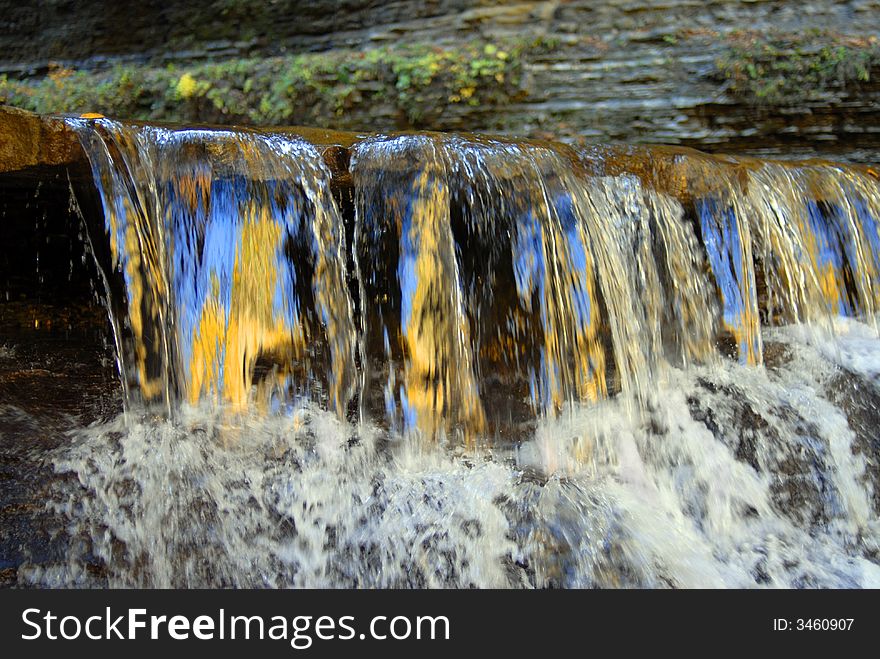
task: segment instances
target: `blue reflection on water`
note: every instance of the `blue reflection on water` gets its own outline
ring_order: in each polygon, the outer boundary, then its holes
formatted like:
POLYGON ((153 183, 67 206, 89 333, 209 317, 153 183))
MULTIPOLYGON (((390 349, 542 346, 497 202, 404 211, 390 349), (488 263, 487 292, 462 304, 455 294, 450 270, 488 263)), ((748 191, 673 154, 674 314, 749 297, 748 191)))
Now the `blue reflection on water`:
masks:
MULTIPOLYGON (((844 249, 851 262, 856 262, 856 254, 852 252, 855 246, 846 241, 841 232, 841 228, 845 220, 842 216, 842 210, 838 205, 826 203, 821 206, 814 200, 808 200, 806 204, 809 227, 815 239, 816 249, 816 265, 820 272, 824 272, 827 268, 831 268, 836 278, 842 273, 845 261, 844 256, 844 249)), ((836 307, 831 310, 840 315, 852 315, 852 310, 844 296, 846 290, 841 290, 838 295, 836 307)))
MULTIPOLYGON (((745 326, 746 318, 746 304, 752 305, 753 300, 745 300, 744 295, 747 284, 752 284, 748 289, 754 292, 754 284, 745 280, 752 273, 744 271, 744 262, 743 245, 735 212, 732 207, 722 208, 718 200, 713 198, 705 198, 696 200, 696 206, 700 221, 703 239, 711 267, 722 296, 724 324, 739 331, 739 353, 741 362, 747 361, 749 354, 758 354, 758 345, 748 346, 749 331, 745 326)), ((751 262, 746 265, 751 270, 751 262)))
MULTIPOLYGON (((558 190, 553 198, 551 217, 545 218, 547 222, 558 221, 561 231, 557 234, 565 244, 556 246, 556 258, 561 277, 556 286, 568 286, 568 299, 561 299, 557 317, 550 322, 546 291, 548 276, 545 248, 545 233, 550 227, 545 226, 532 207, 519 214, 517 221, 513 249, 513 266, 517 291, 521 300, 530 300, 537 293, 542 330, 546 333, 560 333, 564 335, 570 330, 575 336, 592 323, 592 302, 587 285, 589 275, 587 251, 571 195, 566 190, 558 190), (574 327, 565 327, 570 322, 574 322, 574 327)), ((529 389, 531 400, 544 409, 550 408, 552 393, 551 382, 562 385, 558 359, 573 359, 575 355, 547 355, 546 347, 541 347, 538 369, 529 369, 529 389)), ((558 348, 565 342, 556 342, 558 348)))
POLYGON ((858 219, 861 225, 863 233, 867 238, 870 248, 870 256, 873 261, 874 267, 874 273, 872 284, 876 286, 880 285, 880 221, 871 214, 865 201, 860 195, 853 195, 855 212, 858 219))
POLYGON ((403 199, 398 198, 398 202, 402 202, 403 208, 400 218, 401 222, 399 257, 397 272, 401 293, 401 332, 407 337, 412 320, 413 299, 418 287, 418 276, 416 266, 419 249, 419 242, 417 232, 413 230, 413 197, 417 195, 415 188, 417 183, 413 183, 413 189, 409 195, 401 195, 403 199))
POLYGON ((573 201, 570 194, 563 192, 556 197, 555 203, 556 211, 565 235, 569 262, 573 275, 571 283, 571 298, 574 309, 578 330, 588 326, 592 323, 592 303, 586 284, 588 275, 586 247, 579 229, 579 223, 573 207, 573 201))
MULTIPOLYGON (((302 226, 299 200, 295 190, 285 182, 269 181, 258 184, 241 175, 211 181, 207 209, 200 195, 194 209, 178 194, 176 186, 171 181, 165 185, 166 206, 173 242, 171 257, 172 282, 178 321, 178 340, 184 365, 191 362, 193 337, 198 330, 204 304, 211 299, 224 310, 227 325, 231 308, 235 266, 242 239, 242 227, 245 222, 258 220, 260 208, 268 210, 268 217, 282 229, 281 236, 275 248, 275 282, 272 304, 274 318, 290 328, 296 327, 299 314, 294 263, 284 252, 285 242, 302 226)), ((222 376, 223 359, 219 364, 222 376)))

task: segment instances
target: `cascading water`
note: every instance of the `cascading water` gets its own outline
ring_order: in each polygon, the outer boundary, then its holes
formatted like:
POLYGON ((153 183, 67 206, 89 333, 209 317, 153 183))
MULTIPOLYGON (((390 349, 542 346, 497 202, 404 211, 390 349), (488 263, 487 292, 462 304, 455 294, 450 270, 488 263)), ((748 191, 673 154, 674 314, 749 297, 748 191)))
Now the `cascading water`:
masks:
MULTIPOLYGON (((242 408, 252 399, 250 387, 260 363, 276 367, 258 396, 265 404, 295 389, 295 364, 328 378, 306 378, 300 385, 323 383, 330 408, 344 408, 353 380, 353 320, 345 283, 342 223, 329 191, 329 173, 315 149, 302 141, 236 133, 153 129, 129 130, 111 122, 102 122, 102 132, 77 124, 100 191, 113 261, 124 276, 127 316, 125 327, 131 334, 121 361, 123 378, 135 385, 139 402, 161 402, 171 413, 180 400, 195 402, 204 396, 242 408), (324 351, 325 368, 312 364, 324 351)), ((112 323, 121 332, 121 322, 112 323)))
POLYGON ((572 158, 543 146, 433 138, 405 138, 366 140, 355 147, 352 172, 356 194, 356 243, 362 299, 380 303, 362 305, 366 346, 376 346, 378 354, 367 354, 365 363, 392 364, 384 390, 388 410, 401 409, 404 422, 433 436, 439 423, 463 422, 479 433, 487 413, 483 400, 493 389, 510 388, 506 396, 494 396, 495 413, 523 398, 538 415, 553 414, 575 401, 601 399, 610 389, 643 396, 667 342, 679 361, 704 360, 711 352, 714 332, 713 295, 698 270, 702 259, 680 203, 647 189, 634 177, 580 177, 572 158))
POLYGON ((87 152, 101 200, 114 264, 124 283, 124 300, 110 299, 124 382, 130 387, 126 416, 74 432, 72 443, 55 453, 55 469, 77 477, 58 484, 52 507, 66 516, 72 536, 87 539, 65 564, 24 571, 26 579, 45 584, 92 584, 88 563, 97 559, 111 585, 196 586, 880 586, 880 407, 880 348, 875 319, 880 271, 880 186, 871 171, 821 163, 791 164, 725 160, 695 154, 580 152, 558 145, 433 135, 364 138, 353 145, 347 183, 333 177, 316 146, 276 134, 161 129, 71 119, 87 152))

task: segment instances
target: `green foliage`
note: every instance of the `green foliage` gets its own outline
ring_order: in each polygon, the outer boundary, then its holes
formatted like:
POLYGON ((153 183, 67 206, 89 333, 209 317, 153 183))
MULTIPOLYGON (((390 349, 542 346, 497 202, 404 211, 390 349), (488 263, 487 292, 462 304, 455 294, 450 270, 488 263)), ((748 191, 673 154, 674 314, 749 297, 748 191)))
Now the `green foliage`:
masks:
POLYGON ((376 106, 390 107, 399 128, 434 125, 446 109, 459 104, 473 106, 502 104, 523 93, 521 83, 523 44, 474 43, 464 46, 444 48, 421 44, 379 48, 366 51, 332 51, 271 58, 237 59, 192 65, 178 70, 173 67, 120 66, 100 73, 57 68, 43 79, 18 81, 0 78, 0 101, 40 113, 81 112, 93 111, 116 117, 129 119, 264 124, 296 123, 356 128, 357 116, 366 117, 376 106))
POLYGON ((743 32, 732 34, 729 52, 716 63, 718 76, 730 80, 730 91, 757 104, 774 105, 793 105, 825 96, 831 90, 849 89, 870 81, 873 69, 880 65, 880 44, 875 40, 844 39, 836 35, 815 30, 804 35, 759 35, 743 32))
POLYGON ((0 79, 0 102, 39 112, 82 112, 111 106, 123 116, 140 116, 147 100, 145 93, 150 86, 155 86, 156 73, 121 65, 101 76, 63 68, 54 68, 47 76, 36 83, 21 82, 4 78, 0 79))

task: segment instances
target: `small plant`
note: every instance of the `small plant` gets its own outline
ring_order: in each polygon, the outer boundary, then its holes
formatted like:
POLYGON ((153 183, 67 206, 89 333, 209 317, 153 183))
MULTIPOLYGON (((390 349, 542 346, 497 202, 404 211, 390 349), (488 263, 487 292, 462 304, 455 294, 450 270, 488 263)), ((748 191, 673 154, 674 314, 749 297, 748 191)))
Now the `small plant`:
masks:
POLYGON ((749 99, 757 104, 770 105, 793 105, 824 96, 831 90, 845 90, 870 81, 873 69, 880 66, 880 46, 876 39, 848 39, 829 33, 814 31, 804 35, 766 35, 739 31, 731 35, 729 52, 717 62, 717 76, 730 82, 730 92, 749 99))

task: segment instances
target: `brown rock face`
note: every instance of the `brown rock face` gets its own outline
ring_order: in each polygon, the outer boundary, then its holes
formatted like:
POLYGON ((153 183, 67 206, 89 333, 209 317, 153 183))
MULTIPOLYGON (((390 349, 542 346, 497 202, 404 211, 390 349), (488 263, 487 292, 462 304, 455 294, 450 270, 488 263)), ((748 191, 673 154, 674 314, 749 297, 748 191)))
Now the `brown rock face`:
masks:
POLYGON ((81 158, 81 150, 75 137, 59 120, 42 118, 34 114, 3 105, 0 109, 0 134, 3 138, 0 142, 0 173, 15 171, 37 166, 50 166, 70 163, 81 158))

